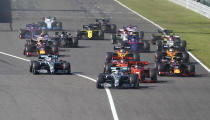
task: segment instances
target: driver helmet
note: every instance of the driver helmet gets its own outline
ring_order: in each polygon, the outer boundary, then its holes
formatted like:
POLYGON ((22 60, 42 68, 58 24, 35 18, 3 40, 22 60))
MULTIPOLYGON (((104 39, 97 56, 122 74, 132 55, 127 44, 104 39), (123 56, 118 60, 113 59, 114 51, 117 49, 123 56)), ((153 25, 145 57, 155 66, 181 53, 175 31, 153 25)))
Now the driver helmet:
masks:
POLYGON ((42 42, 43 41, 43 37, 39 37, 38 39, 38 43, 42 42))
POLYGON ((119 61, 121 62, 119 63, 123 63, 122 64, 127 62, 123 59, 119 61))
POLYGON ((122 49, 121 48, 120 53, 125 53, 125 51, 126 50, 122 49))
POLYGON ((48 34, 47 33, 46 31, 42 31, 41 35, 39 36, 43 37, 48 34))
POLYGON ((175 51, 173 46, 169 48, 169 52, 173 53, 175 51))
POLYGON ((140 67, 137 65, 134 66, 136 69, 140 67))

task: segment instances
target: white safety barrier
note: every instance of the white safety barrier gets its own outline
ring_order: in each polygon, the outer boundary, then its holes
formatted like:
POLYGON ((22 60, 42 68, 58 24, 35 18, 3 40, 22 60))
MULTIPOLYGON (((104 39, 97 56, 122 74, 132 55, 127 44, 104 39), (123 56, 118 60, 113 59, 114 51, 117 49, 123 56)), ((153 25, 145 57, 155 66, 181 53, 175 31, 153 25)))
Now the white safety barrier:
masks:
POLYGON ((210 7, 207 6, 198 2, 191 0, 168 0, 170 1, 185 7, 202 15, 210 19, 210 7))

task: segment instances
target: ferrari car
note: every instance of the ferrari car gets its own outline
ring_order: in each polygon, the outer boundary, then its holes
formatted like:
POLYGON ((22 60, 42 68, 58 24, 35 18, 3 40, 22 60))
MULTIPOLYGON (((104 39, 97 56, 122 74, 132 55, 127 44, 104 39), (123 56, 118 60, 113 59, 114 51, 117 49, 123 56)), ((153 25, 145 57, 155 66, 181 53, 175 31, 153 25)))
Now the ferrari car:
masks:
POLYGON ((103 73, 99 74, 96 84, 96 86, 98 89, 103 88, 109 87, 110 88, 139 88, 139 84, 138 75, 134 74, 125 74, 121 68, 119 67, 112 67, 110 73, 103 73))
POLYGON ((77 37, 78 39, 87 40, 103 40, 104 38, 104 33, 100 28, 99 24, 91 24, 87 25, 83 25, 83 29, 77 32, 77 37))
POLYGON ((78 38, 76 37, 74 37, 70 34, 72 33, 64 32, 55 32, 55 34, 53 38, 50 39, 55 40, 53 41, 57 42, 58 46, 64 48, 74 47, 78 47, 78 38))
POLYGON ((110 24, 110 20, 105 18, 98 18, 100 19, 96 19, 96 23, 99 24, 101 30, 105 33, 116 33, 117 28, 116 24, 110 24))
POLYGON ((38 24, 42 30, 62 30, 62 22, 57 21, 56 18, 57 17, 53 17, 49 16, 48 17, 44 17, 43 16, 42 21, 38 22, 38 24))
POLYGON ((39 35, 40 35, 42 31, 37 24, 26 24, 26 28, 25 29, 21 29, 20 28, 18 37, 21 39, 32 39, 34 36, 39 35))
POLYGON ((65 61, 59 60, 58 61, 58 57, 54 55, 40 55, 38 59, 38 61, 31 61, 30 64, 30 70, 28 70, 34 74, 34 75, 41 74, 70 74, 71 72, 71 67, 70 63, 65 61))

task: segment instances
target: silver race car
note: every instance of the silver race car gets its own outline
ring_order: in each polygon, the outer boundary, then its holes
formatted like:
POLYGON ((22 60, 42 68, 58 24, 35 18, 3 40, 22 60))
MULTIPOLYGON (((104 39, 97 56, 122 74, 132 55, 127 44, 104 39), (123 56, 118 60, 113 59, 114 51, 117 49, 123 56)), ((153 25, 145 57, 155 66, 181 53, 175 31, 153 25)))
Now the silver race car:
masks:
POLYGON ((139 88, 139 84, 138 75, 136 74, 126 74, 124 69, 122 69, 119 67, 111 67, 110 69, 110 73, 100 73, 97 80, 96 86, 98 89, 107 87, 110 88, 139 88))
POLYGON ((44 74, 71 74, 71 68, 70 63, 65 61, 59 60, 58 61, 58 57, 54 55, 40 55, 38 59, 38 61, 31 61, 30 64, 30 72, 31 72, 36 75, 37 74, 43 73, 44 74))

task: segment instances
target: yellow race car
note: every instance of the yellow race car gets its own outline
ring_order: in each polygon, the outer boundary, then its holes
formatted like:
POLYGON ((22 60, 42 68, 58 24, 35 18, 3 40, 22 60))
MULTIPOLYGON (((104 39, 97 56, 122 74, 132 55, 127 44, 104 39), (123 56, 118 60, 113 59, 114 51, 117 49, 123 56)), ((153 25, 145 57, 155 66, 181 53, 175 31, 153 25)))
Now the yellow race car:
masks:
POLYGON ((88 25, 83 25, 83 29, 77 32, 77 35, 78 39, 83 40, 103 40, 104 38, 104 32, 101 30, 99 25, 97 24, 90 24, 88 25))

